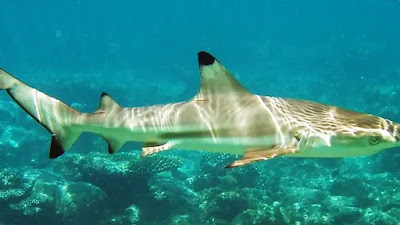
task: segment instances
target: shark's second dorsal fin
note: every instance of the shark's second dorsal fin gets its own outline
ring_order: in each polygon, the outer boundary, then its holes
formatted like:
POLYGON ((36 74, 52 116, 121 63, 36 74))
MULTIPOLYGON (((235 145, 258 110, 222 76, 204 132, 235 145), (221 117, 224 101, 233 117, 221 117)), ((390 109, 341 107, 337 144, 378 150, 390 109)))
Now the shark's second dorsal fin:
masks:
POLYGON ((249 93, 230 73, 221 63, 210 54, 206 52, 202 51, 198 53, 198 61, 200 69, 201 83, 200 92, 195 96, 194 101, 208 101, 211 95, 215 95, 234 96, 244 95, 249 93))
POLYGON ((120 107, 109 95, 104 92, 101 95, 100 99, 100 103, 98 108, 95 113, 100 113, 110 111, 115 108, 119 108, 120 107))

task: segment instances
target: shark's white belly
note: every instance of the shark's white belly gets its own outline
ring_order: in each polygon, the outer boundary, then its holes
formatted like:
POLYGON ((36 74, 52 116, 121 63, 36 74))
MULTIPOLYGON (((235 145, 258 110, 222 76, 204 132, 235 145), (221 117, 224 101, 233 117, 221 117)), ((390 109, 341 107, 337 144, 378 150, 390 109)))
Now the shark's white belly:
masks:
POLYGON ((301 157, 324 158, 333 158, 352 157, 356 157, 370 155, 377 153, 381 150, 373 146, 349 146, 337 144, 329 144, 329 145, 325 142, 321 140, 316 141, 312 145, 305 148, 300 148, 296 153, 285 155, 291 157, 301 157))
MULTIPOLYGON (((244 154, 245 151, 252 150, 261 150, 259 151, 267 150, 277 145, 286 145, 289 143, 282 143, 278 141, 273 137, 232 137, 230 138, 218 138, 214 139, 210 138, 202 138, 180 139, 174 141, 176 144, 174 148, 192 150, 199 150, 213 152, 237 154, 244 154)), ((314 145, 298 151, 293 154, 287 154, 284 156, 293 157, 327 158, 349 157, 353 157, 369 155, 377 153, 378 151, 364 147, 328 146, 323 143, 314 143, 314 145)))
MULTIPOLYGON (((275 135, 268 136, 252 137, 239 136, 235 137, 200 137, 180 138, 158 139, 157 136, 159 136, 161 132, 154 130, 147 130, 144 133, 142 129, 135 130, 125 129, 107 129, 96 127, 87 127, 84 129, 106 136, 110 136, 122 142, 131 141, 148 142, 171 143, 171 147, 174 149, 191 150, 196 150, 220 153, 239 154, 243 154, 247 151, 252 150, 267 150, 275 146, 289 146, 294 137, 285 134, 283 138, 275 135)), ((318 138, 311 140, 312 144, 307 146, 304 148, 299 148, 297 152, 292 154, 287 154, 284 156, 293 157, 327 158, 338 157, 352 157, 370 155, 380 151, 364 147, 353 147, 336 145, 330 146, 324 141, 318 138)))
POLYGON ((243 154, 247 150, 253 149, 253 150, 257 149, 261 150, 271 148, 271 146, 277 145, 279 141, 277 141, 275 137, 270 137, 267 136, 263 137, 222 137, 214 138, 210 137, 204 138, 190 138, 171 140, 175 143, 174 147, 179 149, 196 150, 200 150, 204 151, 224 153, 237 154, 243 154))
POLYGON ((355 157, 371 155, 380 152, 378 151, 371 151, 360 148, 355 147, 351 148, 341 147, 330 147, 326 146, 324 147, 314 148, 301 151, 291 154, 286 155, 286 156, 291 157, 300 157, 321 158, 334 158, 351 157, 355 157))
MULTIPOLYGON (((114 129, 98 127, 84 127, 84 130, 93 132, 103 136, 111 137, 115 140, 122 142, 132 141, 145 143, 148 142, 154 142, 162 144, 165 143, 171 143, 172 149, 193 150, 198 150, 212 152, 236 154, 243 154, 246 150, 253 149, 267 149, 275 145, 280 144, 281 141, 275 136, 251 137, 208 137, 210 136, 204 137, 174 138, 175 137, 167 138, 159 138, 157 137, 162 136, 163 132, 158 130, 147 129, 144 133, 142 129, 133 130, 122 128, 114 129)), ((173 136, 170 132, 169 135, 173 136)))

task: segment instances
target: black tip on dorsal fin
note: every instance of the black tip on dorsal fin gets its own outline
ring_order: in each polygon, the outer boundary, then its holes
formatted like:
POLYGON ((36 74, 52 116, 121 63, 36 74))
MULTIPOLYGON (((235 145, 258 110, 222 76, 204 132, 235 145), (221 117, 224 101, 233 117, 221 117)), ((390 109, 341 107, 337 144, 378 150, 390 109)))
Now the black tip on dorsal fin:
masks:
POLYGON ((105 96, 109 96, 107 93, 103 92, 101 94, 101 98, 103 98, 105 96))
POLYGON ((54 135, 51 142, 51 144, 49 153, 49 157, 52 159, 54 159, 62 155, 65 151, 64 151, 60 142, 54 135))
POLYGON ((198 54, 198 58, 201 81, 200 90, 198 94, 193 98, 197 102, 209 101, 211 95, 223 94, 225 99, 227 99, 227 95, 234 96, 234 98, 245 95, 248 96, 248 92, 236 79, 215 57, 208 53, 201 50, 198 54))
POLYGON ((210 65, 214 63, 214 61, 216 61, 215 57, 214 57, 210 54, 206 52, 202 51, 198 52, 198 60, 199 66, 205 66, 210 65))
POLYGON ((98 108, 97 112, 103 112, 108 110, 114 107, 119 107, 119 106, 107 93, 103 92, 102 93, 100 99, 100 104, 98 108))

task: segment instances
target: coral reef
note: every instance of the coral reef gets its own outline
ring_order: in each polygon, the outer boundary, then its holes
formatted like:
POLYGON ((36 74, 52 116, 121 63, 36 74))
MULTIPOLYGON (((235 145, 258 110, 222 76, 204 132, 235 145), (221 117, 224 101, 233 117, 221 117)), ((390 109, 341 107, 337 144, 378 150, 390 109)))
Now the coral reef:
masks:
POLYGON ((86 155, 76 154, 68 154, 63 157, 56 160, 53 165, 53 170, 68 179, 73 180, 79 180, 91 183, 102 188, 106 193, 111 193, 123 191, 127 191, 133 186, 143 186, 145 189, 149 180, 157 174, 167 171, 172 171, 177 169, 183 164, 183 160, 179 157, 171 155, 155 155, 142 158, 136 153, 131 153, 121 152, 121 153, 113 155, 98 153, 91 153, 86 155), (116 187, 109 184, 118 184, 116 187))
MULTIPOLYGON (((48 137, 44 130, 22 128, 13 124, 20 115, 15 116, 13 107, 8 107, 8 103, 0 102, 0 115, 10 119, 6 122, 0 121, 0 163, 4 169, 0 169, 0 224, 8 225, 77 224, 126 225, 137 224, 154 225, 163 224, 184 225, 195 224, 218 225, 299 224, 309 225, 326 224, 397 224, 400 219, 400 195, 397 190, 400 185, 399 167, 400 155, 398 149, 363 158, 335 159, 301 159, 281 157, 267 161, 231 169, 223 168, 241 156, 235 155, 195 152, 169 151, 142 158, 137 151, 131 149, 111 155, 106 153, 92 152, 86 155, 80 152, 101 151, 104 143, 98 139, 93 143, 81 143, 78 148, 53 161, 51 166, 48 161, 41 161, 47 153, 42 147, 48 142, 48 137)), ((385 84, 379 85, 374 84, 367 87, 363 92, 369 101, 359 99, 352 101, 341 98, 339 93, 326 93, 317 96, 319 101, 339 104, 354 109, 378 114, 400 122, 400 110, 396 103, 399 96, 398 85, 385 84)), ((304 96, 317 101, 315 93, 307 91, 315 85, 316 80, 309 80, 299 88, 297 84, 287 84, 286 88, 291 91, 289 94, 304 96)), ((270 87, 273 92, 289 93, 267 84, 258 83, 258 89, 270 87)), ((78 108, 87 109, 86 105, 73 104, 78 108)), ((336 85, 348 85, 338 80, 336 85)), ((318 90, 326 88, 322 83, 318 90)))
POLYGON ((113 216, 112 217, 101 222, 100 225, 114 225, 137 224, 140 218, 140 210, 137 206, 133 205, 129 206, 123 211, 121 215, 113 216))
POLYGON ((91 184, 79 182, 67 182, 58 176, 48 172, 39 170, 29 170, 25 171, 4 169, 0 171, 0 177, 1 181, 0 186, 0 221, 12 224, 43 224, 44 221, 49 224, 67 224, 96 223, 101 217, 101 212, 104 211, 104 203, 107 197, 104 192, 91 184))
POLYGON ((16 104, 9 101, 3 101, 0 98, 0 164, 0 168, 19 167, 29 165, 39 167, 49 166, 49 161, 46 157, 46 155, 41 147, 47 142, 47 137, 41 134, 46 134, 46 130, 26 129, 27 126, 30 126, 35 123, 33 119, 26 115, 16 104), (22 154, 29 155, 29 157, 21 157, 22 154))
MULTIPOLYGON (((199 153, 199 168, 184 165, 183 158, 170 154, 160 154, 143 158, 134 152, 123 152, 113 155, 96 153, 84 154, 68 153, 53 162, 53 172, 46 169, 37 170, 29 169, 0 169, 0 222, 9 225, 27 224, 25 219, 29 218, 29 224, 41 224, 45 221, 62 224, 113 224, 117 225, 134 224, 197 224, 220 225, 292 224, 394 224, 399 220, 400 196, 397 192, 400 182, 399 177, 393 165, 384 165, 383 162, 391 160, 388 156, 381 155, 367 158, 329 160, 281 158, 233 169, 223 169, 225 165, 238 157, 234 155, 199 153), (383 163, 378 169, 373 163, 383 163)), ((394 151, 385 154, 396 155, 394 151)))
POLYGON ((172 177, 183 177, 178 169, 183 163, 183 159, 173 155, 162 154, 150 156, 142 158, 137 153, 131 152, 130 153, 122 152, 114 155, 95 153, 91 153, 86 155, 76 154, 68 154, 61 158, 56 160, 53 165, 53 170, 67 179, 75 181, 84 181, 95 185, 101 188, 110 198, 108 206, 112 207, 113 215, 112 222, 116 224, 130 224, 123 221, 127 221, 126 210, 134 203, 137 210, 144 209, 141 217, 145 219, 151 218, 155 220, 162 221, 168 220, 171 214, 173 208, 181 209, 182 204, 187 205, 189 210, 195 206, 190 206, 192 193, 182 186, 176 186, 178 182, 171 182, 172 177), (159 212, 156 214, 152 213, 155 208, 159 212))

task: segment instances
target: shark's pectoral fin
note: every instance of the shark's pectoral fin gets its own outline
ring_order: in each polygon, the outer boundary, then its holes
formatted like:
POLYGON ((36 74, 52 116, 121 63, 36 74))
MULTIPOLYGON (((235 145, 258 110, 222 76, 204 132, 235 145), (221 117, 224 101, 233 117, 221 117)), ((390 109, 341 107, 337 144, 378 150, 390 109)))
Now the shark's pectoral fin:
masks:
POLYGON ((143 143, 142 151, 141 155, 142 157, 153 154, 163 151, 172 149, 174 145, 172 141, 170 141, 166 143, 143 143))
POLYGON ((224 168, 230 168, 242 166, 248 164, 259 161, 266 160, 279 156, 289 154, 295 153, 298 150, 297 147, 286 147, 278 146, 280 147, 275 147, 271 149, 263 150, 254 150, 245 152, 243 158, 239 159, 228 165, 224 168))

